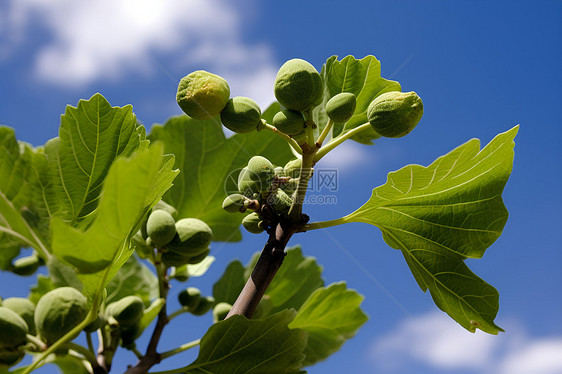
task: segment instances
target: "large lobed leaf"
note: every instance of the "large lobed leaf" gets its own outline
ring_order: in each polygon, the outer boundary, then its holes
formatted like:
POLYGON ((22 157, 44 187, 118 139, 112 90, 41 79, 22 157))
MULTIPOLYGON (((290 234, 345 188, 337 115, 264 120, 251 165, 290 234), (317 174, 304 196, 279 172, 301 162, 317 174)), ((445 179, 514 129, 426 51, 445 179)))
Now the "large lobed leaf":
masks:
MULTIPOLYGON (((318 108, 316 112, 319 128, 324 128, 327 120, 324 108, 329 99, 339 93, 348 92, 355 94, 357 101, 356 109, 351 119, 343 127, 341 124, 334 126, 332 136, 336 137, 342 133, 367 122, 367 109, 370 103, 378 96, 385 92, 401 90, 400 84, 395 81, 388 80, 381 77, 381 63, 374 56, 370 55, 358 60, 352 56, 346 56, 340 62, 335 55, 330 57, 323 66, 321 73, 325 83, 324 101, 322 106, 318 108)), ((380 137, 374 130, 368 129, 351 138, 363 144, 372 144, 372 140, 380 137)))
POLYGON ((90 226, 85 230, 73 227, 59 218, 53 218, 53 254, 78 270, 80 278, 84 284, 86 293, 91 295, 101 285, 105 286, 132 253, 129 243, 130 236, 138 229, 141 219, 171 185, 177 171, 172 170, 173 159, 163 157, 162 145, 157 143, 146 149, 142 149, 129 158, 121 158, 113 163, 104 182, 103 190, 95 218, 90 226))
POLYGON ((495 289, 471 272, 464 262, 467 257, 480 258, 488 247, 500 236, 508 216, 501 194, 512 169, 514 141, 518 126, 495 137, 482 151, 479 140, 473 139, 438 159, 427 167, 410 165, 389 174, 386 184, 374 189, 371 197, 367 203, 344 219, 348 221, 365 222, 379 227, 387 244, 402 252, 417 282, 424 291, 429 290, 437 306, 446 312, 467 330, 474 332, 477 327, 493 335, 502 330, 493 322, 499 307, 498 302, 499 294, 495 289))
POLYGON ((293 156, 286 142, 274 134, 267 131, 263 131, 246 134, 236 134, 227 139, 220 123, 217 119, 202 121, 183 116, 170 118, 163 126, 157 125, 152 128, 149 136, 151 140, 161 140, 165 145, 165 152, 174 154, 176 158, 175 167, 182 171, 171 188, 163 199, 177 208, 180 217, 192 217, 202 219, 213 229, 215 241, 237 241, 241 239, 239 228, 242 216, 226 213, 222 208, 222 202, 227 195, 235 192, 231 180, 237 178, 237 173, 253 155, 262 155, 275 164, 283 165, 293 156))
POLYGON ((237 315, 213 325, 201 340, 199 355, 193 363, 177 372, 189 374, 201 374, 208 373, 221 374, 300 373, 301 364, 304 358, 303 352, 307 339, 307 335, 305 331, 298 329, 288 329, 288 325, 295 316, 295 312, 287 310, 263 319, 249 320, 243 316, 237 315))
POLYGON ((94 95, 88 100, 80 100, 77 107, 67 106, 65 114, 61 116, 61 123, 58 140, 46 149, 53 170, 58 176, 56 180, 56 189, 61 207, 63 218, 71 222, 78 222, 94 211, 98 204, 103 183, 111 165, 118 156, 128 156, 138 149, 140 143, 144 138, 144 134, 139 134, 140 129, 135 116, 130 105, 123 107, 112 107, 100 93, 94 95))

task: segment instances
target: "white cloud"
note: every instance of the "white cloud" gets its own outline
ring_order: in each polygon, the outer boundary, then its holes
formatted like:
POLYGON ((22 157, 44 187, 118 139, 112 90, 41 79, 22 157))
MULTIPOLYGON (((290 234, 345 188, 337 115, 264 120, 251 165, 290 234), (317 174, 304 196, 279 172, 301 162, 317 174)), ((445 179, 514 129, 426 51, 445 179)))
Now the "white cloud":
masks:
POLYGON ((478 330, 475 334, 466 331, 443 313, 430 313, 425 315, 407 319, 391 332, 375 341, 372 347, 373 359, 383 373, 409 372, 407 366, 413 362, 421 363, 452 373, 456 370, 467 372, 471 370, 475 373, 504 374, 562 374, 562 337, 544 339, 528 337, 519 325, 511 324, 505 333, 495 336, 485 334, 478 330))
POLYGON ((35 71, 39 79, 55 84, 69 86, 79 86, 101 79, 111 79, 130 71, 145 73, 155 72, 159 68, 151 56, 156 53, 165 53, 174 56, 173 60, 189 69, 199 64, 232 80, 231 84, 236 91, 247 96, 255 95, 258 102, 265 106, 273 100, 271 85, 276 73, 276 66, 267 45, 246 45, 241 35, 244 22, 250 22, 242 7, 234 7, 226 0, 104 0, 90 1, 60 0, 10 0, 0 19, 0 26, 5 44, 13 46, 23 42, 30 25, 38 25, 46 29, 47 41, 36 52, 34 58, 35 71))

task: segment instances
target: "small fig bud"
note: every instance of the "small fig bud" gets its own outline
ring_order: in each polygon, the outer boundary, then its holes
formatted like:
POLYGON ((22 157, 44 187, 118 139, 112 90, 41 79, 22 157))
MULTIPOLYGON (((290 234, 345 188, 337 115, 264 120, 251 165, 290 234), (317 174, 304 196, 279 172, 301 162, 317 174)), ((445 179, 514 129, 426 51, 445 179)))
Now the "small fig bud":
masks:
POLYGON ((178 300, 181 305, 188 308, 192 309, 197 307, 201 298, 201 293, 199 289, 194 287, 190 287, 183 290, 178 294, 178 300))
POLYGON ((320 75, 313 65, 302 59, 293 59, 284 63, 278 71, 274 85, 274 94, 280 104, 289 109, 297 111, 306 111, 320 104, 323 96, 323 83, 320 75))
POLYGON ((292 199, 288 196, 286 192, 280 189, 278 189, 275 194, 273 194, 268 197, 268 201, 269 205, 273 206, 274 210, 279 214, 283 214, 288 212, 292 204, 292 199))
POLYGON ((177 101, 182 110, 189 116, 193 118, 202 120, 211 118, 217 115, 222 111, 230 97, 230 89, 228 83, 222 77, 203 70, 199 70, 189 74, 182 78, 179 84, 177 94, 177 101))
POLYGON ((257 213, 253 212, 243 218, 242 223, 243 227, 249 232, 251 233, 258 234, 262 233, 264 230, 261 225, 262 221, 262 220, 257 213))
POLYGON ((215 323, 224 320, 230 311, 232 307, 232 305, 228 303, 224 302, 219 302, 221 303, 216 304, 213 309, 213 319, 215 323))
POLYGON ((163 210, 167 212, 175 219, 178 217, 178 212, 176 208, 162 200, 161 200, 156 203, 152 209, 153 212, 157 210, 163 210))
POLYGON ((43 295, 37 304, 34 318, 37 331, 45 342, 49 345, 51 345, 71 330, 85 318, 88 312, 86 297, 79 291, 71 287, 61 287, 50 291, 43 295))
POLYGON ((280 178, 285 176, 284 172, 284 168, 280 166, 274 168, 274 172, 276 177, 280 178))
POLYGON ((223 202, 222 207, 226 212, 232 213, 239 212, 245 207, 247 199, 246 197, 240 194, 233 194, 228 196, 227 196, 223 202))
POLYGON ((183 265, 178 267, 173 267, 170 273, 170 278, 176 279, 177 280, 181 282, 186 282, 189 278, 189 273, 187 265, 183 265))
POLYGON ((272 121, 273 125, 280 131, 286 134, 291 135, 296 135, 302 132, 305 126, 305 119, 300 112, 288 109, 285 109, 275 114, 272 121))
POLYGON ((258 104, 250 98, 244 97, 234 97, 228 101, 226 105, 220 114, 221 121, 226 128, 236 133, 248 133, 257 129, 258 126, 261 122, 261 111, 258 104))
POLYGON ((241 194, 250 197, 257 193, 262 193, 268 191, 275 175, 274 166, 269 160, 261 156, 254 156, 249 161, 247 167, 242 169, 238 177, 238 187, 241 194))
POLYGON ((343 92, 334 96, 327 102, 326 107, 326 112, 329 118, 335 123, 345 123, 352 117, 356 107, 356 96, 352 93, 347 92, 343 92))
POLYGON ((380 135, 385 137, 396 138, 404 136, 413 130, 420 120, 423 114, 423 104, 421 98, 414 92, 388 92, 379 96, 372 101, 367 110, 367 117, 373 129, 380 135))

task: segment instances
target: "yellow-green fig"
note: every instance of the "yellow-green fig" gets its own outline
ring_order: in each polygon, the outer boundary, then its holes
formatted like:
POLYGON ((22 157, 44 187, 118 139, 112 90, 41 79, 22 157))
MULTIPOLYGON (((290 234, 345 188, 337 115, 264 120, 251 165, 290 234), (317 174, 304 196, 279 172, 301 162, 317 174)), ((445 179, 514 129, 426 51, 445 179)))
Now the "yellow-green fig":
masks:
POLYGON ((189 74, 182 78, 178 86, 177 95, 176 99, 178 104, 187 115, 193 118, 202 120, 211 118, 219 114, 225 107, 230 97, 230 89, 228 84, 225 79, 215 74, 203 70, 199 70, 189 74))
POLYGON ((274 94, 280 104, 289 109, 297 111, 306 111, 320 104, 323 96, 323 82, 321 77, 317 70, 307 61, 300 59, 291 59, 282 65, 277 74, 274 85, 274 94))
POLYGON ((404 136, 411 132, 416 126, 420 120, 423 114, 423 104, 421 98, 414 92, 388 92, 379 96, 372 101, 367 110, 367 114, 368 120, 374 130, 383 137, 396 138, 404 136))

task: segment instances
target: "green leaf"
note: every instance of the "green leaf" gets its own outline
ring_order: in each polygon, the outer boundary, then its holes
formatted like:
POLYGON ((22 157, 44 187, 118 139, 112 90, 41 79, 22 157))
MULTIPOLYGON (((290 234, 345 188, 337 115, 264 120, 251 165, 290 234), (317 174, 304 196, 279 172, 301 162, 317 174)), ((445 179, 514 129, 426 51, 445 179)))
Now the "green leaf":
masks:
POLYGON ((119 270, 113 279, 107 285, 107 296, 105 300, 106 304, 119 300, 126 296, 135 295, 141 298, 146 306, 154 299, 158 297, 158 280, 155 274, 143 263, 137 260, 135 256, 131 256, 119 270))
POLYGON ((187 270, 190 277, 199 277, 205 274, 215 260, 215 256, 208 256, 200 262, 196 264, 188 264, 187 266, 187 270))
POLYGON ((171 185, 177 172, 170 169, 174 159, 162 156, 162 144, 155 144, 148 149, 143 149, 129 158, 121 158, 114 162, 109 171, 103 186, 103 190, 95 218, 89 227, 83 231, 69 225, 57 218, 53 219, 53 253, 60 259, 78 269, 80 273, 79 277, 84 285, 86 294, 92 295, 100 286, 104 287, 131 255, 133 250, 130 246, 130 238, 138 229, 141 219, 171 185))
POLYGON ((293 321, 289 324, 289 328, 298 328, 308 332, 308 342, 305 350, 306 358, 302 366, 310 365, 326 358, 330 355, 339 350, 346 340, 354 336, 358 330, 369 318, 360 309, 363 297, 354 291, 346 289, 344 282, 332 284, 326 288, 317 289, 302 306, 293 321))
POLYGON ((200 218, 212 228, 215 241, 237 241, 241 239, 239 228, 242 216, 225 212, 222 208, 222 202, 228 193, 235 193, 232 179, 236 179, 240 168, 245 166, 250 158, 255 155, 262 155, 275 164, 283 165, 293 157, 288 145, 284 140, 272 133, 265 131, 234 135, 227 139, 220 123, 217 119, 202 121, 183 116, 170 118, 164 126, 156 125, 151 130, 150 139, 162 141, 165 145, 165 152, 177 155, 175 167, 182 170, 174 185, 164 196, 164 200, 172 205, 178 210, 180 218, 187 217, 200 218))
POLYGON ((52 290, 56 288, 52 281, 51 281, 50 277, 41 274, 37 274, 37 283, 30 288, 30 292, 28 296, 29 300, 36 304, 43 295, 52 290))
POLYGON ((77 107, 67 106, 65 114, 61 116, 61 125, 59 131, 59 140, 51 142, 46 151, 52 166, 55 187, 62 207, 61 215, 65 221, 75 223, 81 221, 95 210, 100 198, 103 184, 110 167, 116 158, 120 156, 129 156, 138 149, 140 144, 144 137, 144 130, 139 127, 135 116, 130 105, 123 107, 112 107, 109 103, 101 94, 97 93, 88 100, 80 100, 77 107))
MULTIPOLYGON (((351 56, 347 56, 340 61, 337 60, 337 56, 333 56, 328 59, 323 67, 321 74, 325 83, 324 102, 322 106, 316 110, 320 130, 324 128, 327 121, 327 117, 324 109, 327 102, 330 98, 341 92, 349 92, 355 94, 357 101, 356 109, 351 119, 343 126, 335 126, 333 130, 333 138, 340 134, 367 122, 367 109, 372 100, 383 93, 391 91, 401 91, 400 84, 395 81, 387 80, 381 77, 381 66, 380 61, 370 55, 358 60, 351 56)), ((380 137, 374 130, 370 131, 366 130, 351 138, 363 144, 372 144, 372 140, 380 137)))
POLYGON ((45 258, 48 252, 45 243, 40 239, 39 235, 22 215, 22 211, 27 213, 31 195, 29 183, 26 181, 29 175, 32 153, 31 149, 26 144, 18 143, 13 130, 6 127, 0 127, 0 268, 5 270, 9 268, 12 259, 17 256, 21 247, 33 247, 45 258))
POLYGON ((368 223, 379 227, 387 244, 402 252, 417 282, 424 291, 429 290, 437 306, 468 330, 474 332, 477 327, 493 335, 502 330, 493 322, 499 307, 498 302, 499 294, 495 289, 471 272, 464 262, 467 257, 480 258, 488 247, 500 236, 508 216, 501 194, 512 169, 514 141, 518 126, 497 136, 481 152, 479 140, 473 139, 438 159, 429 166, 410 165, 389 174, 386 184, 373 190, 372 195, 368 202, 343 220, 368 223))
POLYGON ((202 374, 207 373, 222 374, 293 373, 299 373, 304 357, 302 353, 307 340, 305 331, 297 329, 289 329, 287 326, 295 316, 295 311, 286 311, 261 319, 249 320, 242 316, 238 315, 212 325, 202 339, 198 357, 191 365, 177 371, 190 374, 202 374))
POLYGON ((91 366, 87 361, 75 356, 67 354, 68 355, 56 355, 52 354, 46 359, 46 363, 50 363, 58 366, 60 374, 88 374, 89 372, 87 368, 91 366))
POLYGON ((226 302, 233 305, 244 286, 246 279, 244 275, 245 269, 241 262, 237 260, 235 260, 228 265, 220 279, 213 285, 213 296, 217 304, 218 302, 226 302))

